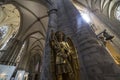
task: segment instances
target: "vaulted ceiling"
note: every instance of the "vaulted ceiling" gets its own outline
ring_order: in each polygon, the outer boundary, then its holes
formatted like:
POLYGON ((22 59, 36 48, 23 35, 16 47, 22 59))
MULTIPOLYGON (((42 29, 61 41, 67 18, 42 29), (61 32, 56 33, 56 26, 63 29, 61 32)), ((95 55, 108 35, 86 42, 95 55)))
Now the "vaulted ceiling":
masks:
MULTIPOLYGON (((41 55, 43 54, 43 50, 45 45, 45 41, 46 33, 48 25, 48 15, 47 13, 48 9, 44 3, 44 0, 11 0, 10 3, 15 6, 13 7, 8 6, 3 10, 5 11, 1 12, 0 13, 0 26, 1 26, 6 23, 5 22, 14 24, 11 26, 16 26, 16 24, 19 28, 19 30, 17 36, 16 36, 18 40, 23 41, 21 42, 26 42, 26 46, 27 45, 25 49, 26 53, 27 51, 26 56, 30 54, 32 55, 37 53, 41 55), (7 21, 3 21, 2 18, 3 20, 6 16, 6 15, 10 17, 9 19, 7 18, 6 17, 7 21), (20 17, 19 18, 19 20, 17 17, 17 20, 14 16, 20 17), (16 14, 17 15, 13 15, 14 11, 16 14), (11 7, 11 11, 5 9, 10 9, 11 7), (15 11, 18 10, 17 12, 15 11), (3 14, 4 13, 6 14, 3 14)), ((97 12, 101 14, 103 14, 109 17, 110 18, 113 14, 114 10, 120 3, 120 1, 118 0, 73 0, 75 4, 76 3, 80 6, 81 4, 81 8, 84 7, 93 12, 97 12)), ((2 8, 0 8, 0 12, 1 11, 2 11, 2 8)), ((45 0, 48 1, 50 0, 45 0)), ((23 60, 26 61, 28 60, 23 60)))
POLYGON ((113 14, 112 14, 117 6, 120 5, 120 0, 73 0, 73 1, 82 5, 88 9, 89 9, 94 12, 96 11, 104 14, 110 18, 113 14))
POLYGON ((120 24, 120 20, 119 22, 120 17, 119 16, 120 16, 120 9, 118 12, 117 8, 118 10, 118 6, 120 6, 120 0, 73 0, 73 2, 78 10, 80 11, 87 12, 88 16, 90 19, 90 24, 94 24, 95 26, 96 27, 100 29, 95 31, 98 33, 96 34, 98 34, 105 29, 109 29, 107 30, 114 34, 118 36, 119 35, 119 31, 118 31, 120 28, 118 27, 120 24), (115 16, 117 16, 119 17, 119 20, 117 17, 115 16), (117 12, 117 15, 116 14, 117 12))
POLYGON ((27 47, 25 51, 26 51, 26 58, 24 59, 28 59, 24 61, 30 61, 31 57, 35 55, 36 54, 40 54, 42 57, 44 47, 45 45, 45 41, 46 33, 48 25, 48 16, 47 12, 48 10, 44 3, 43 4, 42 0, 38 1, 39 0, 31 1, 33 0, 29 1, 31 0, 27 1, 29 0, 23 1, 17 0, 13 1, 13 5, 14 3, 18 8, 21 14, 21 23, 18 36, 18 39, 24 42, 26 42, 27 47))
POLYGON ((5 11, 1 12, 3 8, 0 8, 0 26, 2 26, 7 23, 8 25, 8 23, 13 24, 12 27, 17 25, 17 26, 19 30, 17 32, 16 39, 24 43, 25 43, 26 50, 24 50, 26 53, 25 57, 26 57, 25 63, 22 64, 27 64, 26 62, 30 60, 29 58, 34 55, 38 54, 42 55, 43 53, 43 51, 45 44, 46 33, 48 25, 48 12, 47 14, 48 8, 47 9, 46 4, 44 4, 44 0, 21 0, 23 1, 19 0, 11 0, 11 1, 7 3, 9 4, 4 4, 5 6, 8 5, 4 10, 5 11), (10 16, 9 17, 11 18, 8 18, 10 19, 6 18, 8 20, 2 20, 6 17, 10 16), (19 17, 19 19, 15 17, 15 16, 19 17), (17 13, 15 11, 17 10, 18 11, 17 13), (13 14, 14 13, 16 13, 16 14, 17 15, 13 14))

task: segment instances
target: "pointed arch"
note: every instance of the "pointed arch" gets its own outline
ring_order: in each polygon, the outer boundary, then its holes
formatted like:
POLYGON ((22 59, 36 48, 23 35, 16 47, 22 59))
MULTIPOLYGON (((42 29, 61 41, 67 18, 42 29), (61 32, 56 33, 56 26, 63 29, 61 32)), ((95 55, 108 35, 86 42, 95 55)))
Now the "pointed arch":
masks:
POLYGON ((42 45, 41 40, 44 40, 44 38, 39 38, 41 39, 37 39, 34 43, 33 41, 31 48, 36 42, 39 42, 43 49, 43 43, 42 45))

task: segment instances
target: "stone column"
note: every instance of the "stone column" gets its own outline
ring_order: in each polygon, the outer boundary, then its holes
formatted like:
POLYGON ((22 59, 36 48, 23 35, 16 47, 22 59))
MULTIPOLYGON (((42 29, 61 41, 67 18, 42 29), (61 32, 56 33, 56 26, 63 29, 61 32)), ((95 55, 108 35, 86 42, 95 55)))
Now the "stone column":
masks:
POLYGON ((19 40, 17 40, 17 46, 16 46, 12 56, 10 60, 10 62, 14 62, 14 65, 16 65, 16 60, 20 52, 21 48, 23 44, 23 42, 19 40))
POLYGON ((3 55, 0 60, 1 64, 10 65, 15 65, 15 60, 17 57, 22 46, 22 41, 19 40, 15 38, 11 39, 8 43, 9 46, 8 47, 6 50, 6 51, 3 55))
POLYGON ((41 76, 41 80, 53 80, 52 73, 50 71, 51 55, 51 52, 49 43, 50 33, 51 35, 51 30, 52 30, 56 31, 57 29, 57 13, 56 15, 57 9, 55 8, 53 8, 48 11, 49 16, 49 20, 47 34, 45 46, 45 50, 43 56, 42 67, 41 71, 42 69, 41 76))

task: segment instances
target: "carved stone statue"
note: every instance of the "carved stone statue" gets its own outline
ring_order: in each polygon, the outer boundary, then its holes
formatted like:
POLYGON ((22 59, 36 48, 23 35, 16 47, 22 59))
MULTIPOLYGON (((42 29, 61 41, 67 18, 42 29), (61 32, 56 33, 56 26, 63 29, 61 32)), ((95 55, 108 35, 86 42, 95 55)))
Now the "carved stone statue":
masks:
POLYGON ((69 37, 65 37, 65 34, 63 32, 57 31, 55 34, 52 30, 51 35, 50 41, 51 51, 51 55, 52 53, 51 60, 52 58, 51 63, 51 69, 53 73, 54 77, 55 80, 79 80, 79 70, 78 57, 76 53, 76 49, 75 49, 71 40, 69 37))

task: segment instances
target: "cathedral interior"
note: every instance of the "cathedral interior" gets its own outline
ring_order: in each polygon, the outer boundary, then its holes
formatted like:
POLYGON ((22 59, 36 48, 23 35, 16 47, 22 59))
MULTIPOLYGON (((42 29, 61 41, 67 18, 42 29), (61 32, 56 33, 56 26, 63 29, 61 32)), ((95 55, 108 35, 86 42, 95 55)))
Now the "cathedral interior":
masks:
POLYGON ((0 0, 0 80, 120 80, 120 22, 120 0, 0 0))

